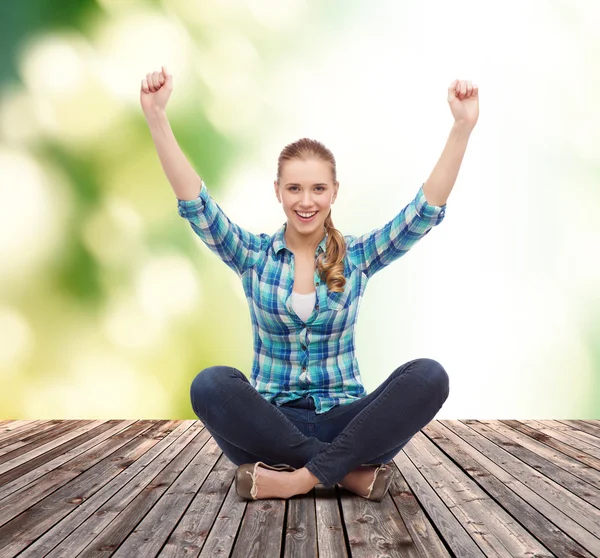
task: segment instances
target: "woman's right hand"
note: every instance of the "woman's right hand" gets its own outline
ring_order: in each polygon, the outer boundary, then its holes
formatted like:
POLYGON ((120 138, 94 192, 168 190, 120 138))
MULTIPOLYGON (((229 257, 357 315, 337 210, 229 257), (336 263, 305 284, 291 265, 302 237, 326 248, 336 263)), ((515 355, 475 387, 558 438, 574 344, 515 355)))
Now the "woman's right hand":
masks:
POLYGON ((148 73, 141 83, 140 100, 143 111, 146 115, 159 110, 164 110, 172 91, 172 75, 168 73, 166 67, 162 65, 162 71, 158 72, 148 73))

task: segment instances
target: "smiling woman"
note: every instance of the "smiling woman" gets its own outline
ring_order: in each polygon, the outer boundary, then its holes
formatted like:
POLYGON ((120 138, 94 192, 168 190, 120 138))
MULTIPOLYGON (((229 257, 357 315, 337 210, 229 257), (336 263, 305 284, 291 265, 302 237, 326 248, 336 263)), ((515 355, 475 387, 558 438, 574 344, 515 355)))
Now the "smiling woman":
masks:
POLYGON ((250 379, 231 366, 213 366, 201 371, 193 380, 190 393, 193 408, 226 456, 239 466, 235 476, 238 495, 249 499, 293 496, 308 491, 319 482, 329 487, 337 483, 366 498, 380 501, 393 479, 388 463, 421 427, 431 421, 449 394, 449 378, 442 365, 430 359, 418 359, 397 368, 374 393, 366 395, 356 356, 354 337, 359 305, 370 277, 406 253, 419 240, 444 219, 444 208, 428 205, 422 186, 414 199, 387 224, 361 236, 344 235, 333 226, 331 211, 339 190, 333 154, 317 140, 303 138, 282 149, 273 190, 288 220, 272 235, 251 233, 232 222, 212 199, 203 180, 196 200, 178 200, 179 214, 189 221, 196 235, 240 277, 249 306, 254 336, 254 357, 250 379), (387 404, 380 404, 378 397, 384 393, 387 404))
MULTIPOLYGON (((248 499, 286 497, 307 492, 320 483, 330 487, 338 483, 366 498, 381 501, 393 478, 388 463, 413 436, 433 419, 449 395, 449 376, 440 363, 426 357, 400 365, 372 394, 366 394, 355 352, 355 329, 361 298, 371 277, 402 256, 444 219, 445 207, 427 203, 449 193, 462 158, 465 134, 461 132, 459 141, 449 141, 425 188, 421 185, 415 197, 388 223, 360 236, 344 235, 334 227, 331 214, 339 189, 334 155, 322 143, 306 137, 285 146, 279 155, 274 192, 288 220, 272 235, 251 233, 231 221, 214 200, 177 145, 163 113, 173 80, 155 71, 142 82, 141 98, 163 166, 178 198, 178 211, 205 245, 240 277, 249 306, 254 339, 254 357, 250 379, 232 366, 212 366, 201 371, 192 382, 190 393, 193 410, 226 456, 239 466, 235 476, 238 495, 248 499), (162 114, 162 120, 154 121, 156 112, 162 114)), ((449 93, 453 110, 467 127, 475 124, 457 104, 453 91, 449 93)))

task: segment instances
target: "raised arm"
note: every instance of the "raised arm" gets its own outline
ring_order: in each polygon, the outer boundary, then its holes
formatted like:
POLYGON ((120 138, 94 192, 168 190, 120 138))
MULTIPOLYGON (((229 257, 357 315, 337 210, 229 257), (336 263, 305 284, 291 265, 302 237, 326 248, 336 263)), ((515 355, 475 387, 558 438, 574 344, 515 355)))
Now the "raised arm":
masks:
POLYGON ((426 198, 429 203, 437 205, 445 204, 454 186, 466 149, 471 134, 471 130, 465 126, 455 123, 452 127, 447 142, 441 155, 437 163, 423 187, 426 198))
POLYGON ((369 277, 403 255, 444 218, 446 203, 457 177, 466 149, 470 135, 478 119, 479 113, 479 105, 478 86, 467 80, 455 80, 449 85, 447 99, 454 119, 454 123, 443 151, 429 178, 419 190, 414 200, 401 210, 399 214, 384 226, 352 240, 349 244, 349 257, 369 277))
POLYGON ((141 85, 140 100, 162 167, 177 198, 179 214, 188 220, 193 230, 201 239, 217 256, 240 276, 257 262, 261 255, 263 238, 247 231, 232 222, 210 196, 203 181, 190 164, 180 147, 173 133, 165 111, 166 104, 172 90, 172 77, 163 65, 162 71, 147 74, 141 85))
POLYGON ((178 199, 185 200, 192 200, 198 197, 201 186, 201 179, 190 164, 176 141, 166 114, 166 105, 173 89, 173 77, 163 65, 161 72, 148 73, 141 83, 140 96, 140 102, 145 116, 163 169, 178 199))
POLYGON ((477 122, 479 114, 479 87, 468 80, 454 80, 448 88, 447 100, 454 119, 454 122, 444 149, 430 176, 423 187, 425 195, 429 203, 437 205, 445 204, 455 184, 471 133, 477 122))
POLYGON ((174 135, 165 111, 156 111, 145 116, 164 172, 177 198, 181 200, 192 200, 198 197, 201 187, 201 178, 195 171, 182 151, 174 135))

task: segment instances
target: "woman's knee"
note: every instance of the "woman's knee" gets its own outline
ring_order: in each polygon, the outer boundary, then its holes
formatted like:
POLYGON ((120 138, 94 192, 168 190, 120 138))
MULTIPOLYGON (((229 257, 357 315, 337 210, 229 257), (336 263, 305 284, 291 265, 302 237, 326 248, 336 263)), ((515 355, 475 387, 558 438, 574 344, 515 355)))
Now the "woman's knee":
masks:
POLYGON ((224 366, 218 365, 205 368, 198 373, 193 380, 190 387, 190 396, 193 410, 197 416, 201 416, 206 408, 207 404, 212 401, 219 401, 224 393, 227 393, 226 383, 243 374, 236 369, 229 366, 224 366))
POLYGON ((428 358, 422 358, 417 360, 419 364, 419 375, 425 376, 431 387, 440 393, 442 400, 445 401, 449 394, 449 375, 442 365, 436 360, 428 358))

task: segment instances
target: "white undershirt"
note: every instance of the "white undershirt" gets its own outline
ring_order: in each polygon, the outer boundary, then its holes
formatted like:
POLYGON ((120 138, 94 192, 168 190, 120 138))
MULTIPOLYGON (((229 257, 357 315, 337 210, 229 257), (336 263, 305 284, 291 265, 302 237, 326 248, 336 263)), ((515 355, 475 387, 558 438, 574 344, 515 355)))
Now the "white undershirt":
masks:
POLYGON ((313 311, 316 301, 316 291, 306 294, 302 294, 292 290, 292 306, 296 314, 304 321, 306 321, 313 311))

